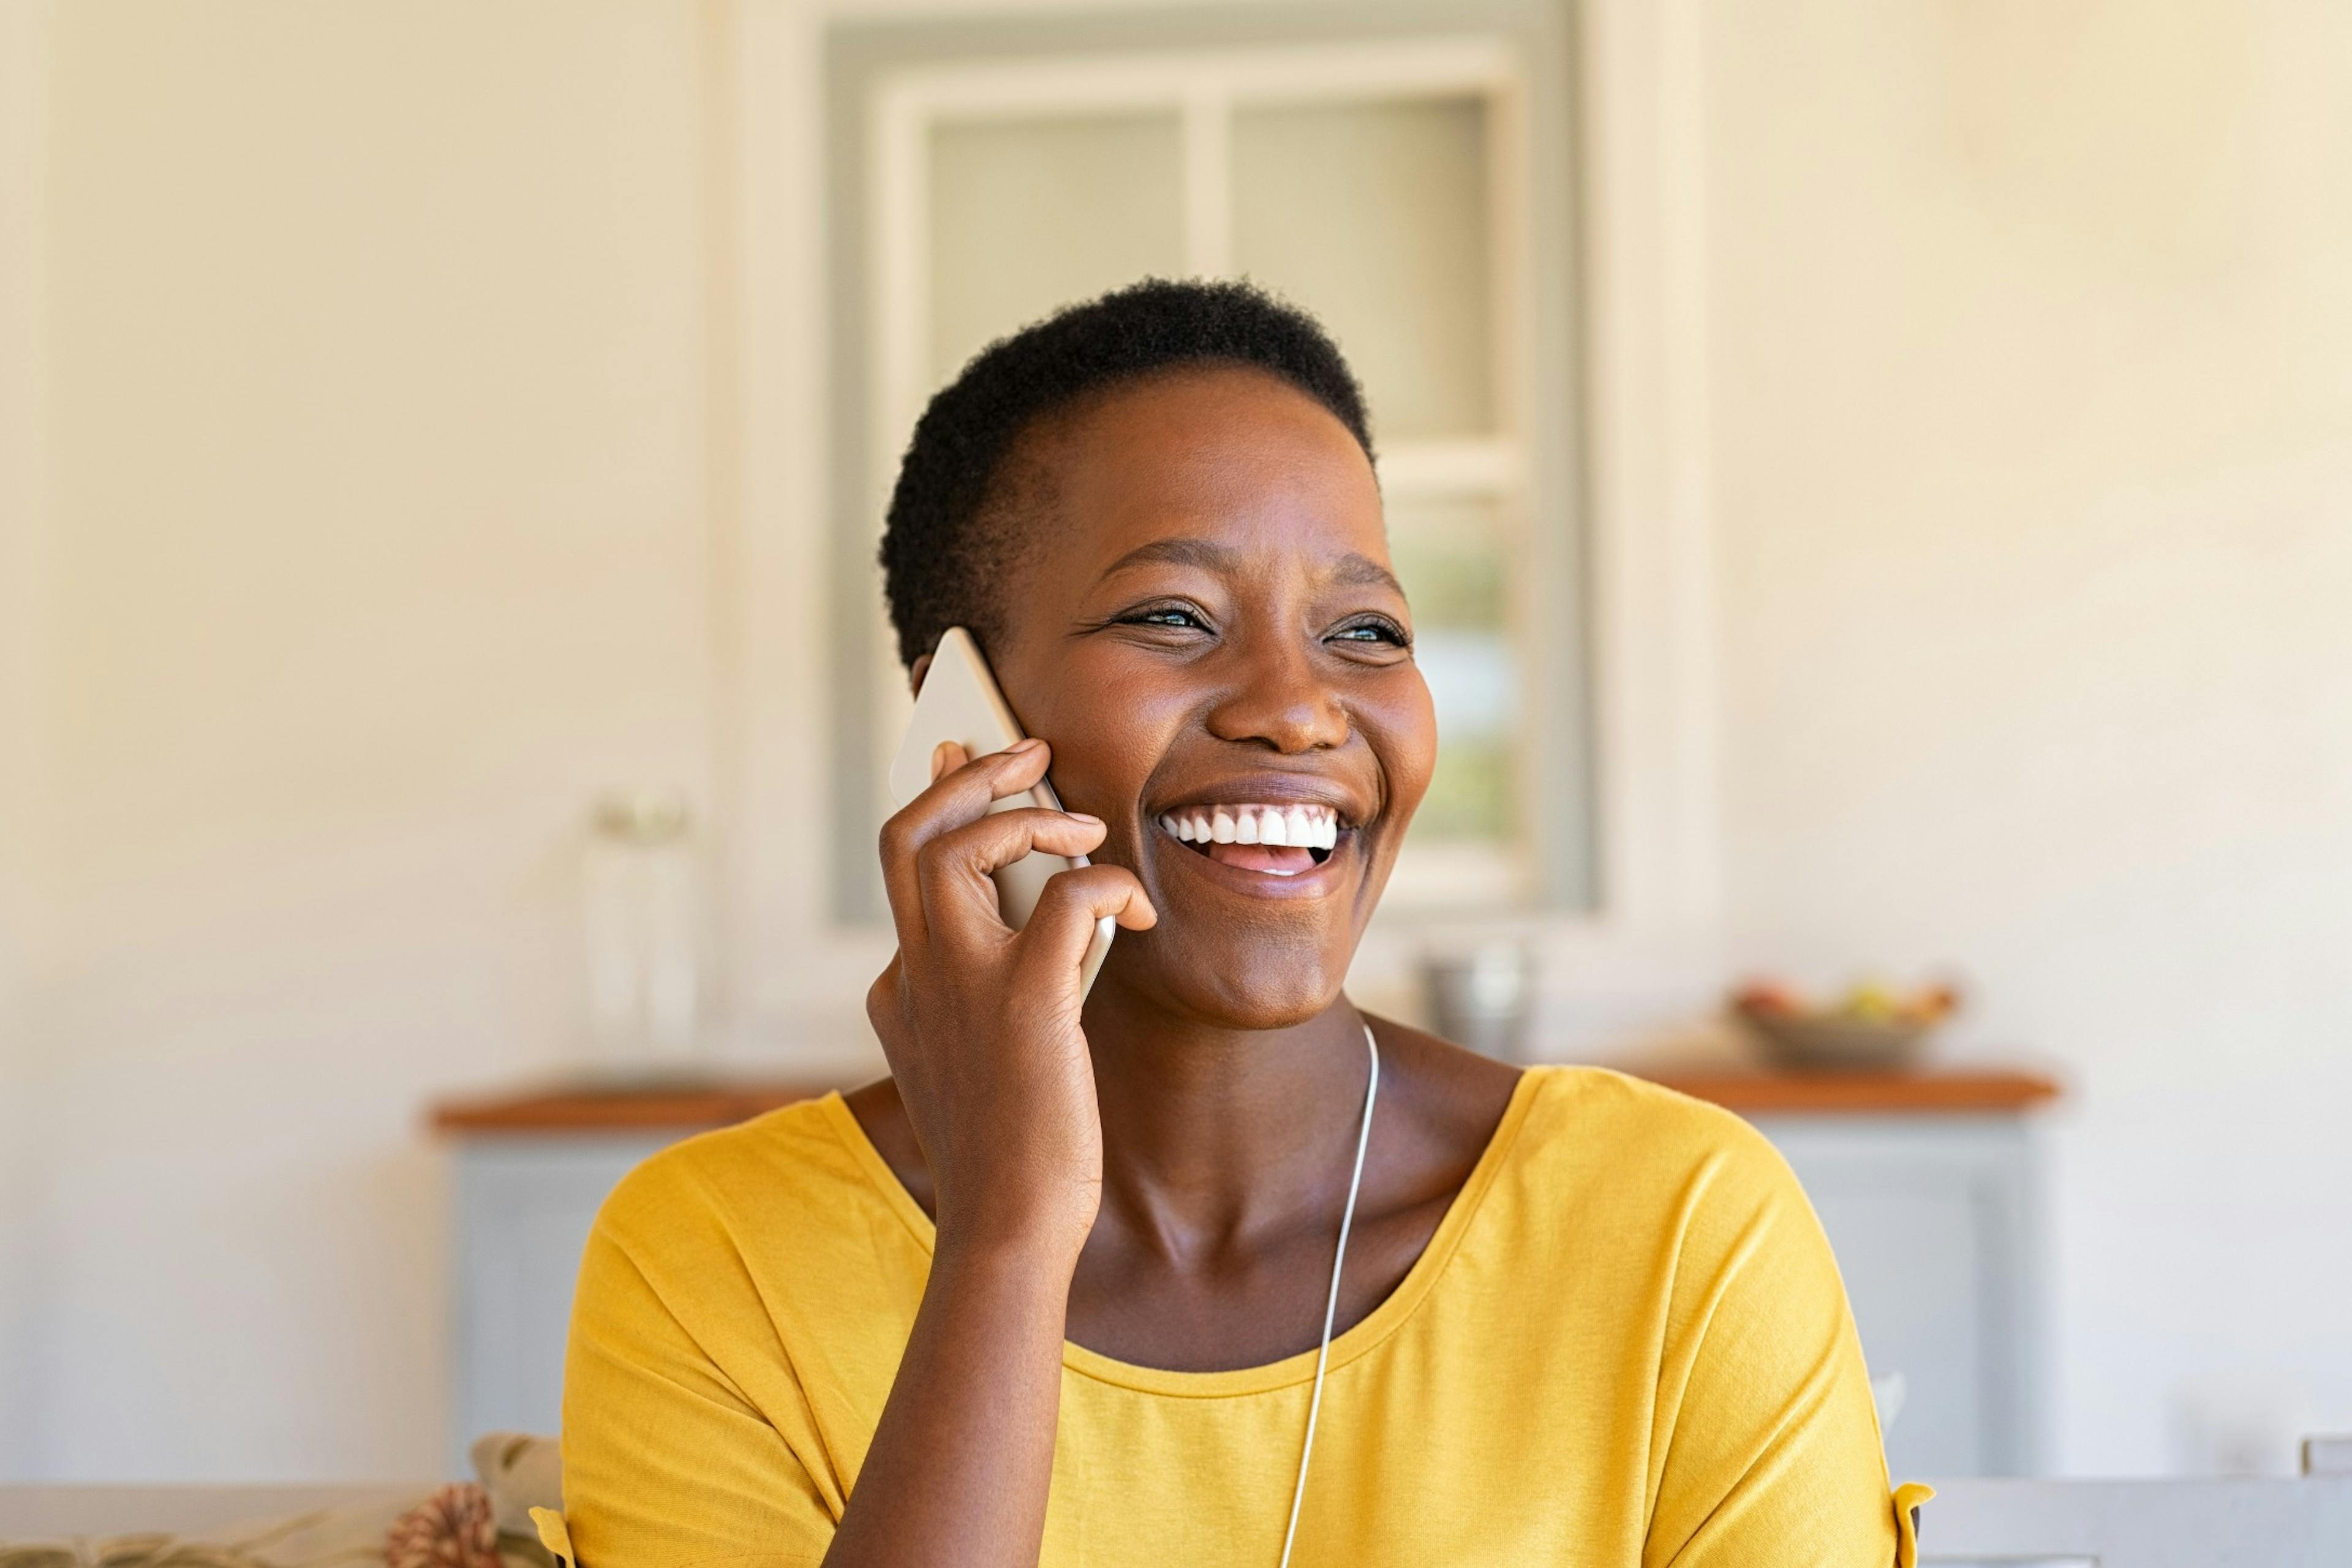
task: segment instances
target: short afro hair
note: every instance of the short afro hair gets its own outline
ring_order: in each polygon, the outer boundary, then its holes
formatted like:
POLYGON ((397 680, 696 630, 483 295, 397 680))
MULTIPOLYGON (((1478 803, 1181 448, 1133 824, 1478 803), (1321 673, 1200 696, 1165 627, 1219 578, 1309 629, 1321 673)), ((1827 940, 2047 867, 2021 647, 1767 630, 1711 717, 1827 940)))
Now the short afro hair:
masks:
POLYGON ((1021 438, 1041 419, 1096 394, 1188 366, 1223 363, 1263 371, 1297 388, 1339 418, 1370 458, 1373 449, 1361 389, 1336 344, 1311 315, 1244 281, 1171 281, 1154 278, 1067 309, 990 344, 931 399, 912 435, 893 490, 879 553, 885 593, 902 663, 911 668, 951 626, 967 626, 985 646, 1000 626, 1001 578, 1019 547, 1001 513, 1009 460, 1021 438))

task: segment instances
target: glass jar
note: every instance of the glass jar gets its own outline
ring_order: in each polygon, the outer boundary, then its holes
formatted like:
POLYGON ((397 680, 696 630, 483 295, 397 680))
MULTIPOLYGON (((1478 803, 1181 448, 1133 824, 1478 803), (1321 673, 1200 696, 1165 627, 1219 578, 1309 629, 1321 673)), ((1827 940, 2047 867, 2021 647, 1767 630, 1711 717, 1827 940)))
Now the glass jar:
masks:
POLYGON ((691 810, 682 793, 643 789, 605 795, 593 805, 583 858, 583 881, 587 993, 588 1068, 598 1073, 626 1074, 683 1064, 698 1053, 701 971, 701 876, 691 810))

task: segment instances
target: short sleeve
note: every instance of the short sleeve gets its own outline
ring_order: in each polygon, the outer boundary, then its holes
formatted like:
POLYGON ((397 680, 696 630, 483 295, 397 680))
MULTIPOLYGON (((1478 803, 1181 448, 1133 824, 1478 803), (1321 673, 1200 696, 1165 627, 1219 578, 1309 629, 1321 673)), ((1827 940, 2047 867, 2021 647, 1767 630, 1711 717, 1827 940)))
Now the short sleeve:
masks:
POLYGON ((822 1451, 805 1410, 758 1408, 724 1369, 724 1346, 712 1349, 689 1331, 677 1306, 719 1307, 748 1281, 667 1278, 662 1283, 691 1301, 667 1300, 609 1222, 609 1206, 588 1242, 575 1297, 563 1397, 564 1519, 579 1568, 685 1568, 727 1559, 744 1563, 818 1564, 833 1538, 840 1502, 804 1458, 822 1451))
POLYGON ((1899 1532, 1865 1368, 1841 1280, 1825 1236, 1791 1171, 1761 1135, 1739 1122, 1696 1169, 1685 1192, 1654 1434, 1654 1506, 1643 1562, 1649 1568, 1888 1568, 1898 1560, 1899 1532))

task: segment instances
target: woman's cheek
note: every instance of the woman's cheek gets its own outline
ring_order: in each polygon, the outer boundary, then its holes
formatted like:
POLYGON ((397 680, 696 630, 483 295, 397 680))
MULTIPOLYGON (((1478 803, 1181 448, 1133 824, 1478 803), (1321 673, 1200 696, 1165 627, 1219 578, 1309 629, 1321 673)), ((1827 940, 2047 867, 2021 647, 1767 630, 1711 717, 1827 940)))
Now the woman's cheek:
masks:
POLYGON ((1433 776, 1437 750, 1437 730, 1433 700, 1417 668, 1407 666, 1409 678, 1390 700, 1366 711, 1362 723, 1375 754, 1380 759, 1385 784, 1384 812, 1401 829, 1417 809, 1433 776))
POLYGON ((1054 715, 1050 726, 1040 726, 1055 748, 1049 775, 1066 809, 1088 812, 1116 826, 1136 810, 1145 784, 1171 744, 1175 726, 1146 704, 1089 704, 1084 712, 1076 711, 1076 704, 1054 715))

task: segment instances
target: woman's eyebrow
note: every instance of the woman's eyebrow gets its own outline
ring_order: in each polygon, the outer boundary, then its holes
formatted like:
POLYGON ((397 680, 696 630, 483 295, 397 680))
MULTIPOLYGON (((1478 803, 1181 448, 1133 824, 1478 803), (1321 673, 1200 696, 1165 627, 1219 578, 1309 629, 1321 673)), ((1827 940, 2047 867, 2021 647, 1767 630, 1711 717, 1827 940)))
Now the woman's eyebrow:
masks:
POLYGON ((1146 564, 1163 563, 1192 566, 1213 572, 1231 572, 1238 563, 1239 553, 1229 547, 1204 539, 1183 537, 1156 541, 1132 549, 1108 566, 1097 580, 1104 580, 1124 571, 1146 564))
MULTIPOLYGON (((1151 542, 1128 552, 1108 567, 1097 580, 1106 580, 1124 571, 1148 564, 1165 563, 1190 566, 1212 572, 1231 573, 1240 564, 1241 553, 1231 547, 1200 538, 1181 537, 1151 542)), ((1372 585, 1384 587, 1403 597, 1402 586, 1388 568, 1362 553, 1351 552, 1340 559, 1330 574, 1329 582, 1341 586, 1372 585)))
POLYGON ((1403 589, 1392 572, 1374 560, 1359 552, 1351 552, 1343 557, 1332 573, 1331 581, 1337 584, 1346 586, 1369 585, 1384 586, 1403 598, 1403 589))

